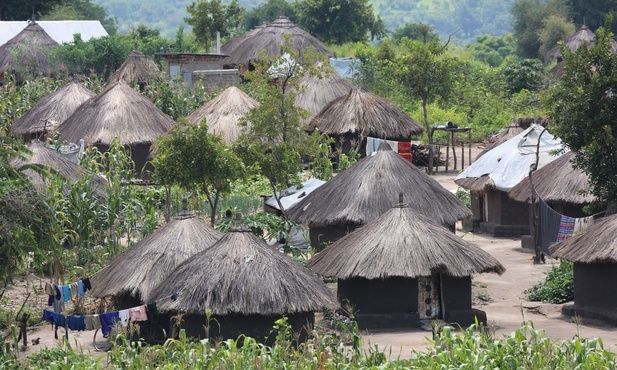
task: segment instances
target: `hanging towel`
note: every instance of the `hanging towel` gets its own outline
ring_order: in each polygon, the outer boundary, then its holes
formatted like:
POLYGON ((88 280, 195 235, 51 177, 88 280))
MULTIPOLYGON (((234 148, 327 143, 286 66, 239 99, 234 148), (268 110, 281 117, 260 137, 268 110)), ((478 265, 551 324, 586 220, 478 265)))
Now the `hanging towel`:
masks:
POLYGON ((556 241, 559 242, 563 241, 567 239, 572 235, 574 231, 575 219, 571 217, 563 215, 561 215, 560 225, 559 230, 556 241))
POLYGON ((78 296, 83 297, 84 295, 84 286, 82 280, 79 280, 77 283, 77 288, 78 296))
POLYGON ((44 289, 46 294, 51 296, 55 296, 56 295, 56 291, 53 285, 46 281, 44 289))
POLYGON ((80 315, 81 316, 76 316, 70 315, 72 316, 68 316, 68 328, 75 331, 81 331, 85 330, 85 317, 80 315))
POLYGON ((101 314, 99 316, 100 322, 103 335, 107 335, 111 332, 111 328, 119 321, 119 315, 117 311, 113 312, 112 312, 101 314))
POLYGON ((93 330, 100 329, 101 327, 101 322, 99 318, 99 315, 86 315, 85 318, 85 330, 93 330))
POLYGON ((129 309, 123 309, 125 310, 121 310, 117 313, 119 314, 120 323, 123 325, 127 325, 130 319, 129 309))
POLYGON ((590 226, 594 221, 594 216, 590 216, 582 218, 577 218, 575 219, 574 230, 574 234, 580 233, 590 226))
POLYGON ((148 317, 147 318, 146 307, 147 306, 144 305, 140 306, 129 309, 130 317, 130 318, 132 322, 139 321, 147 321, 148 317))
POLYGON ((43 321, 53 323, 53 312, 46 309, 43 310, 43 315, 41 321, 43 321))
POLYGON ((546 255, 550 255, 548 246, 556 241, 562 216, 551 208, 540 198, 538 205, 538 216, 537 239, 538 244, 542 250, 546 255))
POLYGON ((78 286, 77 282, 70 284, 71 299, 74 299, 78 297, 78 286))
POLYGON ((60 288, 62 288, 62 294, 64 302, 66 302, 70 300, 71 299, 70 286, 68 285, 64 285, 60 288))

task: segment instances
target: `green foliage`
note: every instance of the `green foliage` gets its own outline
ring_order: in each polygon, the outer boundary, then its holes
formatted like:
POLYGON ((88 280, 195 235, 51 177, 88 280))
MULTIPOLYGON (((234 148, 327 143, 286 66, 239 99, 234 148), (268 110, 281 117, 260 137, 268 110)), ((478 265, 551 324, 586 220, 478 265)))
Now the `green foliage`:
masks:
POLYGON ((517 93, 524 89, 532 91, 540 91, 548 85, 549 72, 543 64, 537 59, 509 59, 500 67, 506 84, 507 91, 511 94, 517 93))
POLYGON ((435 33, 434 28, 429 24, 420 22, 418 23, 405 23, 404 25, 400 26, 392 33, 391 38, 396 42, 401 41, 403 37, 416 41, 420 41, 424 43, 428 43, 435 42, 439 40, 439 36, 435 33))
POLYGON ((479 35, 476 40, 476 43, 470 43, 465 47, 472 52, 474 59, 481 61, 493 67, 499 67, 508 56, 513 55, 516 48, 516 43, 512 34, 508 34, 503 36, 479 35))
POLYGON ((0 20, 19 20, 24 21, 32 19, 33 13, 37 19, 48 12, 53 9, 53 7, 62 2, 62 0, 4 0, 0 5, 0 20))
MULTIPOLYGON (((265 212, 260 212, 254 214, 242 216, 242 225, 249 228, 255 235, 267 241, 272 240, 280 241, 289 239, 291 229, 298 224, 284 217, 277 216, 273 214, 265 212)), ((217 223, 216 228, 223 232, 228 232, 230 228, 234 227, 236 222, 235 217, 230 218, 223 218, 217 223)))
POLYGON ((222 5, 220 0, 204 0, 192 3, 186 8, 190 16, 183 19, 192 27, 194 35, 199 42, 204 45, 208 52, 210 46, 215 41, 217 32, 220 32, 220 36, 223 38, 233 34, 240 24, 242 14, 245 10, 238 5, 238 0, 231 0, 230 5, 222 5))
POLYGON ((597 29, 595 44, 589 47, 584 46, 573 52, 562 46, 562 51, 565 62, 564 73, 559 82, 553 86, 544 97, 543 101, 548 110, 550 119, 556 123, 552 130, 567 146, 577 154, 573 160, 574 166, 581 169, 587 174, 594 193, 599 199, 613 209, 617 204, 617 161, 615 155, 617 151, 617 125, 614 118, 617 114, 616 96, 613 92, 617 87, 616 71, 617 65, 617 56, 611 52, 611 39, 613 35, 608 29, 611 19, 608 19, 606 28, 597 29))
POLYGON ((386 26, 380 18, 374 14, 373 7, 368 0, 303 0, 297 4, 299 25, 323 42, 328 43, 342 44, 348 42, 356 42, 367 41, 370 32, 371 39, 382 39, 387 33, 386 26))
POLYGON ((43 20, 99 20, 109 35, 110 34, 115 34, 117 31, 116 19, 109 16, 105 8, 98 5, 93 4, 91 0, 65 0, 60 3, 54 5, 52 9, 41 18, 43 20))
MULTIPOLYGON (((576 24, 584 24, 592 30, 595 30, 603 26, 607 15, 612 14, 614 15, 617 8, 617 0, 587 0, 583 1, 577 0, 569 0, 568 2, 572 10, 573 22, 576 24)), ((612 31, 617 32, 616 24, 612 24, 612 31)))
POLYGON ((242 28, 247 32, 266 22, 273 22, 278 16, 282 14, 289 18, 291 22, 298 24, 298 19, 295 8, 292 4, 285 0, 267 0, 267 2, 263 3, 251 10, 246 11, 242 18, 242 28))
POLYGON ((574 299, 574 282, 573 263, 561 259, 559 266, 553 266, 551 270, 546 274, 545 280, 526 291, 529 301, 539 301, 558 304, 570 301, 574 299))
POLYGON ((570 22, 562 15, 552 14, 543 20, 543 27, 538 32, 538 38, 540 42, 539 55, 544 56, 550 50, 557 45, 559 41, 563 40, 572 35, 576 32, 576 27, 574 23, 570 22))
POLYGON ((203 85, 195 84, 192 88, 188 88, 182 83, 166 79, 163 81, 149 83, 145 88, 143 94, 159 108, 164 113, 170 116, 172 119, 177 121, 195 111, 213 97, 205 90, 203 85))
POLYGON ((514 19, 513 28, 513 33, 517 43, 519 55, 525 58, 535 58, 540 56, 539 51, 541 44, 539 36, 545 25, 544 22, 551 16, 557 16, 567 20, 570 9, 568 0, 549 0, 545 1, 537 0, 515 0, 512 9, 512 15, 514 19))

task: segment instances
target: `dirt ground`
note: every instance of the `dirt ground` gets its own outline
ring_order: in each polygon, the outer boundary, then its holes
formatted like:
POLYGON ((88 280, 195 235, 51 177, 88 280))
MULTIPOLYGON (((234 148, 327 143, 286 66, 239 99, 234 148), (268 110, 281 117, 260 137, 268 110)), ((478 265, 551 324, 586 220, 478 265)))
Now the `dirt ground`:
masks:
MULTIPOLYGON (((519 328, 523 320, 532 321, 535 328, 545 330, 547 336, 553 339, 570 339, 577 335, 590 338, 602 337, 606 348, 617 349, 617 328, 605 325, 600 322, 583 320, 582 324, 576 325, 570 317, 561 315, 561 305, 547 304, 526 301, 524 291, 542 280, 546 271, 559 261, 548 259, 546 264, 534 265, 532 261, 533 252, 521 248, 519 239, 500 239, 472 233, 464 233, 459 229, 456 233, 490 253, 505 266, 506 272, 500 276, 493 274, 483 274, 474 276, 474 306, 487 312, 489 326, 495 330, 496 337, 505 336, 519 328)), ((419 329, 389 330, 365 332, 363 338, 365 348, 376 346, 390 354, 390 358, 409 358, 412 350, 422 350, 430 345, 426 338, 431 338, 431 332, 419 329)), ((60 345, 49 325, 29 329, 28 336, 29 344, 24 356, 44 348, 60 345), (39 338, 39 343, 33 346, 30 341, 39 338)), ((92 343, 93 331, 69 332, 69 338, 73 346, 96 357, 102 354, 95 351, 92 343)), ((8 288, 6 295, 10 298, 9 305, 18 309, 26 295, 25 279, 16 282, 17 287, 8 288)), ((443 173, 443 166, 434 178, 449 190, 456 190, 453 180, 458 171, 452 170, 452 165, 449 173, 443 173)), ((34 298, 30 298, 30 304, 35 303, 42 309, 47 297, 43 294, 34 298)), ((471 153, 474 157, 482 148, 475 144, 471 153)), ((28 286, 39 285, 39 279, 34 277, 28 286)))

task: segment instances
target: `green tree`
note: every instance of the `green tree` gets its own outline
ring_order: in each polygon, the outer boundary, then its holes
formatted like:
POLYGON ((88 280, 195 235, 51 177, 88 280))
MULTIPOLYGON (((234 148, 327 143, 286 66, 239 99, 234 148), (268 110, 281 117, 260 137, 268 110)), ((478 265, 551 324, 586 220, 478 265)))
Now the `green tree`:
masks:
POLYGON ((160 138, 157 144, 157 149, 155 157, 152 162, 155 169, 155 179, 160 183, 168 186, 177 185, 187 190, 197 190, 204 193, 210 205, 210 223, 214 226, 219 203, 222 197, 231 191, 231 183, 243 177, 243 168, 241 160, 225 144, 220 136, 208 133, 206 121, 198 125, 188 124, 180 124, 173 128, 168 135, 160 138))
POLYGON ((283 14, 290 19, 293 23, 297 23, 298 20, 294 6, 285 0, 268 0, 267 2, 260 5, 251 10, 247 11, 242 18, 242 28, 247 31, 251 30, 264 23, 265 22, 272 22, 281 14, 283 14))
POLYGON ((537 92, 547 87, 548 83, 549 72, 539 59, 526 59, 510 58, 505 61, 500 68, 503 78, 505 82, 507 91, 511 94, 515 94, 524 89, 537 92))
MULTIPOLYGON (((255 170, 268 179, 271 188, 277 200, 284 189, 300 182, 300 174, 303 170, 305 159, 312 160, 318 151, 322 137, 317 131, 308 136, 306 129, 308 124, 303 122, 310 114, 295 105, 295 95, 291 92, 300 90, 299 79, 306 75, 322 76, 322 68, 317 61, 324 58, 311 49, 299 51, 294 48, 289 36, 281 47, 282 54, 278 56, 269 56, 264 53, 259 57, 260 62, 254 64, 255 69, 244 74, 245 79, 250 82, 249 91, 261 104, 247 113, 241 121, 241 125, 251 126, 247 133, 242 134, 234 148, 247 166, 255 170)), ((280 210, 285 211, 279 200, 280 210)), ((322 174, 328 172, 321 169, 322 174)))
POLYGON ((347 42, 367 41, 370 33, 371 39, 380 39, 387 35, 385 24, 380 18, 375 16, 372 6, 368 0, 303 0, 297 4, 299 22, 300 26, 325 43, 343 44, 347 42))
POLYGON ((506 57, 513 55, 516 49, 516 43, 512 34, 508 34, 504 36, 482 35, 478 36, 475 43, 471 43, 466 46, 466 49, 470 51, 475 59, 483 62, 493 67, 497 67, 502 64, 506 57))
POLYGON ((60 4, 63 0, 3 0, 0 4, 0 20, 13 20, 17 21, 19 20, 23 21, 35 18, 35 20, 48 13, 56 4, 60 4))
MULTIPOLYGON (((617 10, 617 0, 567 0, 572 10, 573 20, 575 24, 586 24, 592 31, 604 25, 605 17, 611 13, 615 17, 617 10)), ((613 32, 617 31, 616 27, 617 25, 612 25, 612 30, 613 32)))
POLYGON ((453 84, 455 65, 455 60, 444 55, 447 46, 435 42, 428 44, 407 39, 402 40, 403 51, 393 59, 384 61, 386 63, 387 73, 394 82, 400 84, 402 93, 410 98, 420 100, 423 114, 423 119, 429 146, 429 156, 428 171, 432 174, 433 166, 433 128, 430 123, 427 108, 428 104, 438 100, 446 101, 451 92, 451 88, 453 84))
POLYGON ((205 1, 193 2, 187 7, 187 11, 191 16, 184 18, 187 23, 193 27, 193 32, 197 40, 204 45, 207 51, 211 42, 216 39, 217 31, 222 38, 229 36, 237 29, 241 21, 244 9, 238 5, 238 0, 231 0, 230 5, 222 5, 220 0, 205 1))
POLYGON ((602 201, 607 202, 613 212, 617 206, 617 134, 617 123, 614 119, 617 115, 617 55, 611 52, 611 39, 614 35, 609 31, 611 23, 607 21, 606 27, 598 29, 595 33, 595 42, 592 46, 584 45, 574 52, 565 47, 561 47, 565 63, 563 76, 550 90, 543 101, 546 105, 550 119, 555 123, 552 132, 562 139, 576 154, 573 164, 588 174, 593 193, 602 201))
POLYGON ((570 36, 576 32, 576 26, 561 15, 553 14, 543 20, 543 27, 538 32, 538 38, 540 42, 539 55, 543 58, 547 52, 557 45, 558 42, 570 36))
POLYGON ((534 58, 539 56, 539 51, 541 44, 539 33, 544 26, 544 20, 551 15, 556 15, 560 16, 564 19, 569 19, 571 10, 567 0, 549 0, 545 1, 537 0, 516 0, 512 8, 512 15, 514 19, 513 28, 513 33, 517 43, 519 55, 525 58, 534 58))
POLYGON ((99 20, 108 33, 109 34, 115 34, 117 31, 117 19, 110 17, 106 10, 101 6, 93 4, 91 0, 65 0, 53 6, 48 13, 41 17, 42 20, 99 20))
POLYGON ((398 27, 391 35, 392 40, 399 42, 403 37, 407 37, 409 39, 419 41, 426 43, 434 42, 439 40, 439 36, 435 32, 434 28, 430 25, 425 23, 420 22, 418 23, 406 23, 403 25, 398 27))

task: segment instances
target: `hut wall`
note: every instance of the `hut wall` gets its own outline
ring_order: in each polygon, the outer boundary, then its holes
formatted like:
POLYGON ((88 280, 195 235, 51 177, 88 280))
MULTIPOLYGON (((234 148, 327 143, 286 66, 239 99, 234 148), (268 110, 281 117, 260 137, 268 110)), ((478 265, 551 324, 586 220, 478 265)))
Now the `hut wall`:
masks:
POLYGON ((491 189, 484 195, 484 208, 482 211, 482 220, 480 223, 480 232, 493 236, 502 237, 519 237, 530 233, 529 216, 530 211, 529 204, 521 202, 517 202, 508 197, 507 193, 502 191, 491 189))
POLYGON ((209 54, 174 53, 164 53, 159 55, 168 62, 168 67, 167 71, 171 77, 178 77, 176 76, 171 76, 172 71, 176 70, 180 73, 191 73, 195 71, 223 69, 222 60, 229 56, 225 55, 209 54))
POLYGON ((613 310, 617 309, 617 289, 614 282, 617 281, 617 263, 600 263, 592 264, 574 263, 574 302, 576 306, 583 307, 594 307, 602 309, 613 310))
POLYGON ((560 203, 549 203, 549 205, 552 209, 561 214, 571 217, 579 218, 589 216, 588 214, 584 212, 583 208, 585 204, 560 203))
MULTIPOLYGON (((244 315, 231 314, 223 316, 215 316, 211 317, 209 337, 213 339, 235 339, 243 334, 268 345, 272 345, 277 333, 272 333, 275 322, 282 316, 244 315)), ((292 329, 293 333, 297 335, 300 341, 305 341, 314 323, 314 312, 304 312, 295 314, 285 315, 288 319, 288 322, 292 329)), ((207 320, 205 315, 184 315, 181 328, 185 330, 188 337, 203 339, 206 338, 206 333, 205 328, 207 320)))
POLYGON ((487 321, 485 312, 472 308, 472 290, 471 277, 469 276, 458 278, 441 274, 441 283, 442 305, 444 310, 443 315, 444 320, 449 323, 455 323, 465 327, 475 323, 476 317, 479 323, 486 324, 487 321))
POLYGON ((338 279, 338 298, 343 307, 349 302, 361 328, 418 326, 418 283, 416 279, 399 277, 388 277, 390 278, 370 280, 364 278, 338 279))
POLYGON ((462 226, 464 230, 470 232, 479 229, 480 222, 482 221, 483 207, 484 209, 483 203, 484 197, 477 192, 470 192, 472 216, 462 220, 462 226))
POLYGON ((193 72, 192 75, 193 84, 203 84, 204 88, 207 92, 212 92, 216 90, 238 85, 240 78, 239 70, 235 69, 220 69, 216 70, 201 70, 193 72))
POLYGON ((341 224, 339 225, 333 225, 325 227, 310 227, 309 232, 309 236, 311 245, 318 253, 327 247, 327 245, 331 244, 357 228, 357 226, 350 224, 341 224))

